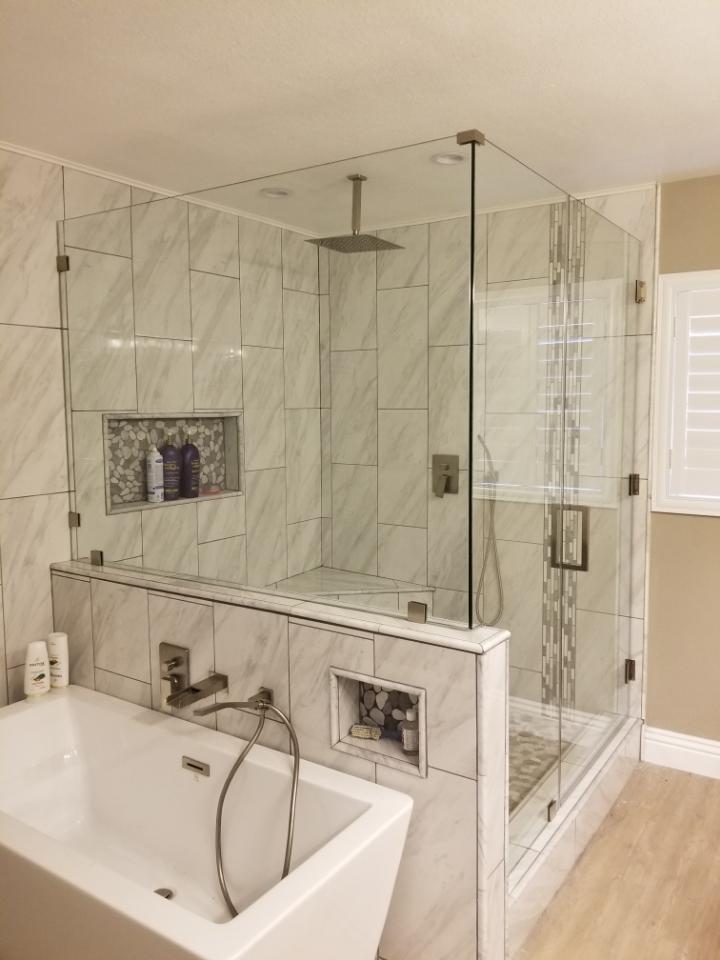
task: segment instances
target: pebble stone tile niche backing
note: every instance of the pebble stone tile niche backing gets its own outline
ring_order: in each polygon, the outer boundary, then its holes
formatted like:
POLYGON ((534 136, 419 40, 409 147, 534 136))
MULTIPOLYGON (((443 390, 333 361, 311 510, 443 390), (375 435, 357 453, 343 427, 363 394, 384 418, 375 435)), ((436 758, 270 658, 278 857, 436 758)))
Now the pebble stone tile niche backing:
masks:
POLYGON ((226 481, 224 418, 189 418, 108 419, 106 423, 111 505, 117 505, 145 500, 146 491, 145 470, 145 455, 151 443, 156 443, 160 449, 165 442, 173 442, 179 448, 188 436, 199 449, 201 462, 200 487, 216 484, 224 489, 226 481))
POLYGON ((360 721, 365 724, 381 727, 384 731, 392 733, 397 732, 400 723, 406 719, 406 711, 418 703, 418 696, 400 691, 389 689, 385 689, 380 686, 367 683, 359 683, 360 711, 360 721))

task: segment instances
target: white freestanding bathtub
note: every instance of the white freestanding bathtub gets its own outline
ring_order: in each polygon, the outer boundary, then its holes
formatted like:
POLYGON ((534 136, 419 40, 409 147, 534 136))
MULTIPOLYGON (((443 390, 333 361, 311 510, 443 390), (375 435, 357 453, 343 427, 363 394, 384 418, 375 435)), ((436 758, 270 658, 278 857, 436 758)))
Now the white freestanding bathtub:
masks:
POLYGON ((291 771, 290 757, 256 746, 233 782, 225 807, 224 864, 239 915, 231 920, 218 890, 214 856, 214 819, 219 789, 244 743, 236 738, 81 688, 73 687, 0 709, 0 958, 7 960, 373 960, 387 912, 411 812, 409 797, 308 762, 302 763, 292 872, 281 882, 291 771), (182 767, 183 756, 211 765, 208 777, 182 767), (153 891, 168 887, 175 895, 167 901, 153 891))

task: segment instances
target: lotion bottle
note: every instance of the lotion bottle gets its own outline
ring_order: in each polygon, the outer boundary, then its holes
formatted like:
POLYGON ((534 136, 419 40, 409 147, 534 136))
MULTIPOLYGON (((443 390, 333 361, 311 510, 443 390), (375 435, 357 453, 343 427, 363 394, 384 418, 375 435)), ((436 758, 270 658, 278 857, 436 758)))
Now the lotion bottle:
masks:
POLYGON ((47 643, 43 640, 30 641, 27 647, 24 678, 24 692, 27 697, 35 697, 47 693, 50 689, 50 670, 47 643))
POLYGON ((200 455, 197 447, 191 442, 190 438, 187 438, 180 452, 181 461, 180 472, 180 495, 184 498, 198 497, 199 493, 200 471, 200 455))
POLYGON ((51 688, 68 686, 69 676, 68 635, 62 632, 51 632, 48 637, 47 645, 49 660, 51 688))
POLYGON ((407 710, 405 722, 404 720, 402 727, 401 740, 403 751, 407 753, 419 753, 419 732, 418 713, 416 707, 412 707, 407 710))
POLYGON ((168 442, 163 446, 162 451, 164 486, 164 499, 167 501, 173 501, 179 499, 180 473, 180 455, 178 449, 172 442, 168 442))

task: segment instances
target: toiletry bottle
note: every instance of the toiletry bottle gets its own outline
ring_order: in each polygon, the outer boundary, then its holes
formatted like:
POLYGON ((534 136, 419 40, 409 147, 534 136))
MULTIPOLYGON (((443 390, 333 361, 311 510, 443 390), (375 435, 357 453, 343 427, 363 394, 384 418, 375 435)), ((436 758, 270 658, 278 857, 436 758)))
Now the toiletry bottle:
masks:
POLYGON ((181 458, 180 475, 180 496, 188 498, 197 497, 199 493, 200 473, 200 455, 197 447, 191 442, 190 438, 186 438, 185 443, 181 449, 180 454, 181 458))
POLYGON ((67 687, 69 682, 69 670, 68 637, 66 633, 60 632, 51 632, 48 637, 47 646, 49 661, 51 687, 67 687))
POLYGON ((24 678, 24 692, 27 697, 34 697, 47 693, 50 689, 50 670, 47 644, 43 639, 29 642, 27 647, 24 678))
POLYGON ((419 753, 419 728, 417 708, 412 707, 407 710, 406 717, 402 727, 402 748, 405 753, 419 753))
POLYGON ((158 503, 163 501, 164 497, 163 460, 162 456, 157 448, 156 444, 152 444, 149 449, 146 455, 146 501, 152 503, 158 503))
POLYGON ((179 499, 180 461, 180 455, 176 446, 169 442, 162 447, 163 471, 164 495, 165 501, 173 501, 179 499))

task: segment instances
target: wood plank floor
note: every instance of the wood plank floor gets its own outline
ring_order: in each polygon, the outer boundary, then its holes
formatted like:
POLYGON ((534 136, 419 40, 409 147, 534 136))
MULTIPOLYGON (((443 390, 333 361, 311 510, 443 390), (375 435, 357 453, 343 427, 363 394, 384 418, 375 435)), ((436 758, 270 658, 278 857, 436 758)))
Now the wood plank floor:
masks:
POLYGON ((641 764, 516 960, 720 960, 720 781, 641 764))

